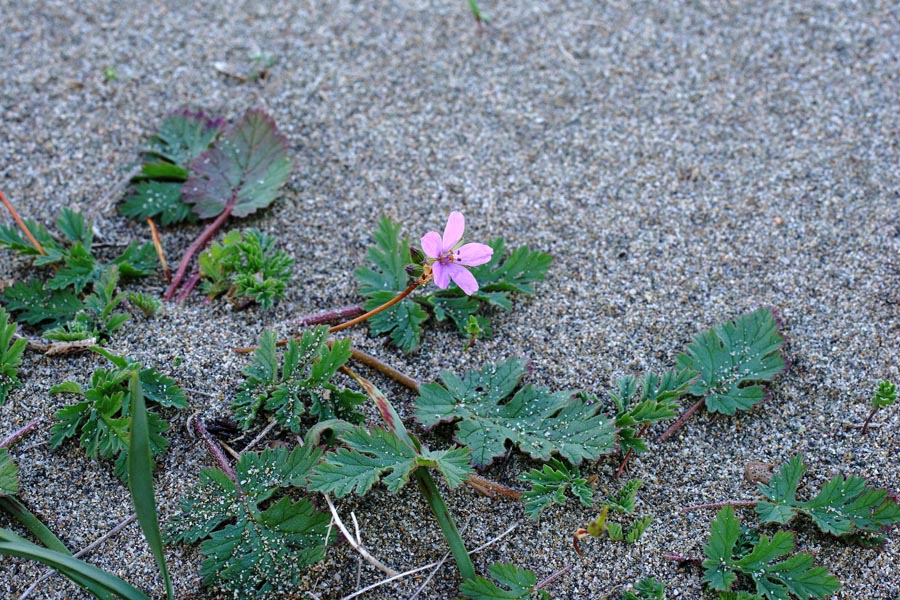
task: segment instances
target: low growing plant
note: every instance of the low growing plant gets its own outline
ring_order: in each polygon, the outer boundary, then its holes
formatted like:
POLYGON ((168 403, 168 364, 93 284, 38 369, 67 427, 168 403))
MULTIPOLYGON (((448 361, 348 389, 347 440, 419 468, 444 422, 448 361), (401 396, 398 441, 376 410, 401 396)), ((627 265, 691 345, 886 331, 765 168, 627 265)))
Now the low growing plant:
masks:
POLYGON ((15 322, 10 323, 8 313, 0 306, 0 405, 4 402, 12 389, 20 385, 17 375, 22 362, 22 356, 27 343, 25 339, 13 339, 17 327, 15 322))
MULTIPOLYGON (((58 422, 52 427, 50 445, 52 449, 58 448, 68 439, 78 437, 80 444, 91 458, 115 459, 115 473, 122 479, 126 479, 127 450, 132 424, 130 378, 133 373, 137 373, 141 384, 143 396, 149 401, 161 407, 186 408, 186 399, 180 387, 171 379, 161 374, 154 368, 143 368, 138 364, 125 358, 116 356, 103 349, 94 347, 94 351, 108 359, 113 365, 113 369, 98 369, 93 373, 89 387, 83 390, 77 382, 64 382, 51 388, 50 394, 63 393, 74 394, 84 399, 61 409, 55 415, 58 422)), ((147 417, 150 445, 153 454, 158 456, 164 453, 168 443, 162 435, 168 428, 168 424, 153 412, 148 412, 147 417)))
POLYGON ((867 434, 868 427, 872 419, 879 409, 891 406, 896 402, 897 396, 896 386, 891 381, 880 381, 871 400, 872 408, 863 425, 862 430, 863 435, 867 434))
POLYGON ((579 542, 587 536, 600 537, 605 533, 611 541, 623 541, 629 544, 637 543, 653 519, 652 515, 646 515, 634 518, 629 526, 625 529, 620 523, 608 520, 611 512, 630 516, 634 511, 638 488, 644 483, 638 478, 627 482, 615 496, 611 496, 600 503, 601 511, 598 517, 584 528, 579 528, 574 535, 574 547, 577 553, 582 554, 579 542))
POLYGON ((550 596, 547 591, 536 589, 537 579, 533 572, 507 563, 497 563, 488 567, 489 573, 497 583, 480 576, 464 581, 460 588, 463 597, 472 600, 498 600, 502 599, 523 600, 538 598, 545 600, 549 600, 550 596))
POLYGON ((654 578, 644 578, 634 585, 633 589, 624 591, 621 600, 665 600, 665 585, 654 578))

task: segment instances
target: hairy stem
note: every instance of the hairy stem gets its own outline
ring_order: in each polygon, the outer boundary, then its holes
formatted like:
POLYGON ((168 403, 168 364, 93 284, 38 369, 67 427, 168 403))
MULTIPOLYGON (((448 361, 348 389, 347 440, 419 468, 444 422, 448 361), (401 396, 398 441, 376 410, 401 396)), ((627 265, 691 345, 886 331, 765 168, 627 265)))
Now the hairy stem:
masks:
POLYGON ((37 417, 12 433, 0 442, 0 448, 4 448, 10 446, 29 433, 39 425, 43 421, 43 417, 37 417))
MULTIPOLYGON (((614 476, 617 479, 621 477, 625 470, 628 462, 633 453, 633 448, 630 448, 626 453, 617 470, 614 476)), ((649 429, 650 423, 645 423, 640 430, 636 436, 636 438, 641 438, 646 432, 649 429)))
POLYGON ((296 320, 294 324, 302 326, 308 326, 324 324, 353 318, 366 313, 361 304, 356 304, 303 316, 296 320))
POLYGON ((15 209, 5 196, 1 190, 0 193, 0 199, 7 209, 16 223, 37 251, 42 255, 46 255, 46 252, 34 237, 21 218, 15 209))
POLYGON ((236 202, 236 196, 226 206, 222 213, 213 221, 209 224, 195 241, 189 246, 182 259, 170 285, 169 285, 164 294, 164 300, 171 300, 186 274, 194 255, 205 247, 215 234, 222 226, 231 214, 236 202))
POLYGON ((362 322, 383 311, 393 306, 401 301, 411 294, 421 283, 419 279, 408 286, 405 290, 389 301, 382 305, 370 311, 355 318, 338 325, 334 326, 329 329, 329 333, 341 331, 362 322))
POLYGON ((873 407, 862 426, 862 432, 861 430, 862 435, 866 435, 871 421, 874 416, 878 410, 879 407, 875 406, 877 407, 873 407))
POLYGON ((476 577, 475 569, 464 543, 450 513, 438 491, 433 479, 426 468, 418 468, 413 472, 413 476, 416 480, 422 493, 429 505, 450 547, 451 552, 457 564, 460 575, 465 581, 476 577))
POLYGON ((704 504, 688 506, 680 509, 682 513, 700 510, 707 510, 720 509, 729 505, 736 508, 741 507, 754 507, 760 503, 757 501, 727 501, 729 502, 724 502, 704 504))
POLYGON ((657 442, 663 442, 672 437, 677 430, 698 410, 703 406, 705 399, 701 398, 686 411, 658 438, 657 442))

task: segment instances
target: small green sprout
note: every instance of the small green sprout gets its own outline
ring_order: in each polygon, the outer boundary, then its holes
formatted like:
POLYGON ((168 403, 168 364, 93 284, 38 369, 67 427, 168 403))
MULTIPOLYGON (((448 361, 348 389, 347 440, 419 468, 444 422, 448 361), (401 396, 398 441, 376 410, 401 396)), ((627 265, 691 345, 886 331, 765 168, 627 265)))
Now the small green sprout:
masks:
POLYGON ((873 417, 880 408, 891 406, 896 402, 897 396, 896 386, 891 381, 881 381, 878 386, 871 400, 872 408, 863 425, 862 430, 863 435, 867 434, 868 427, 873 417))

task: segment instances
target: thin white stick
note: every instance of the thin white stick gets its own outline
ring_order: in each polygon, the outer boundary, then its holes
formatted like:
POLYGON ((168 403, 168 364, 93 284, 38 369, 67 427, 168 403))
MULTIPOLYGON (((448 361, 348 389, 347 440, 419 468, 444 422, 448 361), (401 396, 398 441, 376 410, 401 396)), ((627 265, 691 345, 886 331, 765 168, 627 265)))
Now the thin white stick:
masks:
MULTIPOLYGON (((351 511, 351 516, 354 526, 356 537, 356 541, 361 547, 363 544, 359 527, 357 519, 354 512, 351 511)), ((356 587, 358 588, 360 584, 361 574, 361 559, 358 557, 357 564, 356 587)))
POLYGON ((273 418, 264 429, 239 453, 242 455, 247 452, 251 449, 265 437, 274 427, 278 423, 273 418))
MULTIPOLYGON (((405 577, 412 574, 439 566, 444 559, 440 560, 390 577, 370 585, 349 595, 343 597, 341 600, 350 600, 366 592, 386 584, 405 577)), ((479 552, 492 545, 509 534, 519 526, 520 522, 516 522, 501 534, 478 547, 468 552, 470 556, 479 552)))
POLYGON ((332 514, 333 520, 345 538, 358 553, 370 564, 391 577, 397 576, 398 572, 382 563, 368 552, 362 545, 357 542, 347 529, 341 520, 328 494, 323 494, 326 501, 332 514))
MULTIPOLYGON (((74 558, 80 558, 89 554, 106 541, 136 520, 136 515, 132 514, 119 523, 108 532, 84 548, 73 555, 74 558)), ((19 596, 19 600, 24 600, 42 583, 58 572, 51 569, 46 571, 19 596)))

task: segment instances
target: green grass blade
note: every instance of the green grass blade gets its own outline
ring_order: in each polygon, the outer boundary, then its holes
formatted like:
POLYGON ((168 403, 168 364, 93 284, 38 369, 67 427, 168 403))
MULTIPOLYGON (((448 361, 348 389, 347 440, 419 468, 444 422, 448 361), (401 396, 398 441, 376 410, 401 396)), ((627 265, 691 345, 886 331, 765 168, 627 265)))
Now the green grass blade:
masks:
POLYGON ((94 566, 68 555, 38 546, 5 529, 0 528, 0 555, 14 556, 34 560, 52 568, 87 590, 99 598, 108 599, 115 595, 126 600, 152 600, 147 595, 117 577, 94 566))
POLYGON ((68 555, 73 554, 58 537, 45 525, 26 507, 17 499, 11 496, 0 497, 0 509, 5 511, 13 517, 38 539, 41 543, 49 549, 68 555))
POLYGON ((168 600, 174 600, 173 589, 165 561, 153 486, 153 464, 150 447, 150 438, 146 406, 137 372, 131 376, 130 391, 132 406, 132 421, 130 443, 128 454, 128 480, 137 519, 159 567, 166 589, 168 600))

